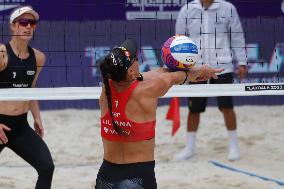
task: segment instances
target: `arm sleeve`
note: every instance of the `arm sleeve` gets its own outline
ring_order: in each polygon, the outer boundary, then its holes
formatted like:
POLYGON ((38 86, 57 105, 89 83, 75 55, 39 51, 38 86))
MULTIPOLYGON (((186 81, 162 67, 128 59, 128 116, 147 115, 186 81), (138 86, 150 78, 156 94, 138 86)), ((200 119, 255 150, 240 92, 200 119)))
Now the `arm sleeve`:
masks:
POLYGON ((237 60, 238 64, 241 65, 247 65, 247 58, 245 46, 245 41, 244 34, 240 20, 236 9, 232 4, 231 9, 230 20, 229 24, 229 28, 231 36, 230 38, 231 46, 233 53, 234 59, 237 60))

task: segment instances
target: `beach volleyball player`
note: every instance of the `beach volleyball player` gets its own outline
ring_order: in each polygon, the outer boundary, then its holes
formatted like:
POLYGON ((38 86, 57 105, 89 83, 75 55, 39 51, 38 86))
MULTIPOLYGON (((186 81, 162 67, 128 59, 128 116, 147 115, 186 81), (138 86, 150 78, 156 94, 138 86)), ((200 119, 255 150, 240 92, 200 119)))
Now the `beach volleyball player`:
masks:
POLYGON ((113 188, 120 189, 124 188, 133 189, 153 189, 157 188, 154 169, 155 165, 154 156, 155 137, 156 113, 158 98, 164 95, 174 84, 181 84, 190 81, 194 81, 198 78, 205 80, 212 77, 217 78, 216 73, 222 72, 222 69, 213 69, 206 66, 198 67, 194 67, 190 70, 184 71, 169 72, 168 69, 162 68, 143 73, 143 79, 139 75, 139 65, 137 57, 138 48, 133 40, 128 39, 122 43, 119 47, 114 48, 100 63, 100 68, 104 85, 103 86, 100 99, 101 119, 101 134, 103 142, 104 152, 104 159, 97 176, 96 185, 96 189, 102 189, 113 188))
MULTIPOLYGON (((35 189, 50 189, 53 175, 54 167, 53 161, 49 150, 42 138, 44 135, 44 131, 41 120, 38 101, 0 101, 0 153, 6 146, 12 150, 36 169, 38 173, 38 178, 35 189), (34 124, 35 132, 29 125, 27 119, 27 114, 30 109, 34 119, 34 124)), ((10 16, 10 21, 9 25, 11 30, 11 39, 9 43, 0 46, 0 88, 24 88, 35 87, 37 79, 45 61, 45 55, 37 49, 32 48, 28 45, 33 36, 39 17, 38 13, 29 6, 26 6, 15 9, 10 16)))

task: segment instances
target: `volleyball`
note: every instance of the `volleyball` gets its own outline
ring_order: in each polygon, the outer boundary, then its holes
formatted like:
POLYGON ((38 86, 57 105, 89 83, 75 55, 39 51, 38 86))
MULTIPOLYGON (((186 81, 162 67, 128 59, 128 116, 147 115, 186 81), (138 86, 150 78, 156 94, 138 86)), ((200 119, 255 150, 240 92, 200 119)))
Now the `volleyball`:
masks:
POLYGON ((169 38, 163 45, 161 51, 161 58, 164 64, 170 69, 174 71, 181 70, 188 70, 194 66, 198 59, 197 57, 198 55, 198 49, 196 45, 189 37, 182 35, 177 35, 169 38))

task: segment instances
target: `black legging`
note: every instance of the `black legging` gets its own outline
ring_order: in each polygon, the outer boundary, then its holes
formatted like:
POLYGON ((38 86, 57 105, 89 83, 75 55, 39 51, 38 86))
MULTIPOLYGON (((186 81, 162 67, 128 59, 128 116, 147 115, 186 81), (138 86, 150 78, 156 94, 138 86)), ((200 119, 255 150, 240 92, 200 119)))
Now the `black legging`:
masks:
POLYGON ((157 185, 156 181, 154 168, 155 166, 155 161, 143 162, 134 163, 126 164, 118 164, 112 163, 106 160, 104 160, 101 166, 97 176, 95 189, 157 189, 157 185))
POLYGON ((18 116, 9 116, 0 114, 0 123, 4 124, 12 129, 11 131, 4 131, 8 139, 8 143, 4 145, 5 144, 0 144, 0 154, 4 147, 8 147, 12 150, 36 169, 38 173, 38 178, 35 189, 50 189, 53 175, 54 167, 53 161, 49 150, 47 146, 40 136, 30 127, 27 121, 27 114, 23 114, 18 116))

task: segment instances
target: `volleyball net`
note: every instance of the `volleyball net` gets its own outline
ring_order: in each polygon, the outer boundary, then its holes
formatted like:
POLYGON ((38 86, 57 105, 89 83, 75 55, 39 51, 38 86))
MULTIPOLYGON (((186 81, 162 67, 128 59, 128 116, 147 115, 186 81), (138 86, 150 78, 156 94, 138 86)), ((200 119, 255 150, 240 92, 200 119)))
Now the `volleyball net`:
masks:
MULTIPOLYGON (((43 6, 37 3, 33 5, 42 16, 30 45, 40 50, 46 55, 46 62, 39 77, 36 89, 0 89, 0 100, 25 100, 29 99, 50 100, 69 100, 98 99, 101 88, 101 77, 98 64, 98 60, 107 54, 113 47, 118 45, 127 38, 132 38, 138 43, 139 51, 140 73, 163 66, 160 56, 161 46, 167 39, 175 34, 175 26, 177 13, 187 1, 166 1, 154 1, 148 5, 146 0, 138 7, 139 1, 129 1, 125 4, 118 2, 106 2, 101 4, 92 1, 77 3, 71 2, 57 3, 68 10, 72 8, 83 10, 77 18, 66 11, 63 16, 55 12, 56 20, 45 16, 43 6), (120 16, 105 15, 101 12, 92 10, 102 6, 125 9, 125 15, 120 16), (166 8, 172 9, 171 14, 159 14, 166 8), (148 11, 143 8, 152 6, 155 11, 148 11), (87 14, 89 9, 92 15, 87 14), (159 12, 156 8, 160 7, 159 12), (156 12, 156 14, 149 13, 156 12)), ((164 97, 213 96, 242 96, 283 95, 284 71, 284 33, 283 28, 284 20, 282 15, 259 15, 251 16, 245 15, 243 3, 247 6, 253 5, 264 6, 256 1, 252 3, 240 2, 234 2, 240 13, 241 21, 245 38, 245 45, 233 47, 245 49, 247 61, 248 77, 242 82, 236 76, 232 85, 217 84, 174 86, 164 97)), ((0 31, 1 43, 6 43, 11 39, 11 35, 6 14, 0 21, 2 27, 0 31)), ((215 31, 210 33, 202 33, 213 39, 221 32, 215 31)), ((221 51, 224 49, 213 44, 209 49, 221 51)), ((237 62, 232 62, 235 73, 237 69, 237 62)), ((222 15, 216 15, 218 19, 222 19, 222 15)), ((203 17, 193 19, 202 21, 203 17)), ((222 62, 216 62, 222 68, 222 62)), ((271 3, 270 6, 276 6, 276 3, 271 3)), ((221 56, 217 52, 216 57, 221 56)), ((232 35, 235 31, 230 31, 232 35)), ((111 14, 116 15, 115 11, 111 14)), ((270 13, 266 10, 265 14, 270 13)))
MULTIPOLYGON (((171 88, 162 98, 179 97, 205 97, 228 96, 250 96, 273 95, 284 95, 284 83, 249 83, 247 84, 217 84, 219 85, 209 84, 183 85, 182 86, 176 85, 171 88)), ((0 100, 3 101, 28 100, 74 100, 95 99, 99 99, 101 92, 101 87, 58 87, 56 88, 20 88, 0 89, 0 100)))

